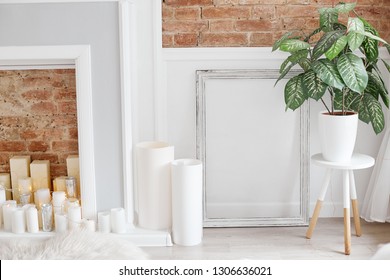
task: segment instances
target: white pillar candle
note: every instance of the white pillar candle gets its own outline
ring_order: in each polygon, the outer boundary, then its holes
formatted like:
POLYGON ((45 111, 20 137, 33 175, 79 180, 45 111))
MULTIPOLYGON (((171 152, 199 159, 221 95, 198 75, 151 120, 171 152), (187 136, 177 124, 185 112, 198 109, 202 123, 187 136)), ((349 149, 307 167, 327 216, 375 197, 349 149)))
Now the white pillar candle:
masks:
POLYGON ((68 227, 68 220, 66 215, 65 214, 57 213, 55 215, 55 231, 58 232, 63 232, 67 231, 68 227))
POLYGON ((96 225, 95 220, 83 219, 82 220, 82 224, 84 229, 91 232, 95 232, 96 230, 96 225))
POLYGON ((3 202, 4 204, 7 199, 6 198, 6 191, 4 186, 0 185, 0 228, 2 227, 3 221, 3 215, 2 208, 3 202))
POLYGON ((107 211, 105 212, 99 212, 98 215, 98 231, 104 233, 110 233, 111 231, 110 214, 111 213, 107 211))
POLYGON ((32 189, 34 193, 37 189, 46 188, 51 189, 50 167, 50 161, 48 160, 34 160, 30 165, 30 170, 32 181, 32 189))
POLYGON ((174 147, 164 142, 144 142, 136 145, 136 159, 138 202, 138 214, 139 226, 143 228, 158 230, 167 230, 171 229, 172 222, 171 201, 171 179, 170 164, 174 159, 174 147))
POLYGON ((174 243, 185 246, 192 246, 201 243, 203 234, 203 209, 202 205, 203 201, 203 193, 202 189, 203 181, 202 177, 203 170, 201 161, 192 159, 180 159, 172 162, 172 215, 172 234, 174 243))
POLYGON ((80 179, 79 160, 79 156, 77 155, 69 155, 67 158, 66 162, 67 164, 67 175, 75 178, 76 180, 76 192, 78 196, 79 199, 80 197, 80 179))
POLYGON ((12 213, 12 232, 16 234, 20 234, 25 233, 26 229, 26 222, 25 213, 23 209, 21 208, 16 208, 12 213))
POLYGON ((62 212, 62 208, 64 203, 66 199, 66 195, 64 191, 56 191, 52 193, 52 202, 54 213, 60 213, 62 212))
POLYGON ((6 200, 12 200, 11 183, 10 178, 10 174, 8 173, 0 173, 0 185, 4 187, 6 191, 6 200))
POLYGON ((19 177, 18 180, 19 195, 22 194, 31 194, 32 190, 32 178, 30 177, 19 177))
POLYGON ((51 202, 50 190, 46 188, 47 189, 38 189, 34 194, 34 200, 36 205, 39 210, 43 204, 47 204, 51 202))
POLYGON ((39 231, 38 212, 35 206, 36 205, 29 207, 26 209, 25 210, 26 217, 27 231, 30 233, 38 233, 39 231))
POLYGON ((7 201, 3 203, 2 208, 3 212, 3 216, 4 230, 7 231, 11 231, 12 229, 12 213, 17 207, 17 202, 14 200, 7 200, 7 201))
POLYGON ((125 210, 122 208, 114 208, 110 211, 111 231, 114 233, 125 233, 126 231, 126 225, 125 210))
POLYGON ((29 168, 31 161, 31 157, 29 156, 14 156, 10 158, 11 184, 13 195, 13 200, 16 200, 18 204, 19 202, 18 178, 22 177, 29 177, 30 175, 30 168, 29 168))
POLYGON ((78 229, 80 227, 81 223, 81 207, 79 206, 72 206, 68 208, 68 220, 69 224, 68 225, 70 230, 74 229, 78 229))
POLYGON ((79 201, 78 199, 74 198, 69 198, 65 200, 63 206, 63 212, 66 213, 67 213, 69 207, 76 206, 80 206, 79 201))

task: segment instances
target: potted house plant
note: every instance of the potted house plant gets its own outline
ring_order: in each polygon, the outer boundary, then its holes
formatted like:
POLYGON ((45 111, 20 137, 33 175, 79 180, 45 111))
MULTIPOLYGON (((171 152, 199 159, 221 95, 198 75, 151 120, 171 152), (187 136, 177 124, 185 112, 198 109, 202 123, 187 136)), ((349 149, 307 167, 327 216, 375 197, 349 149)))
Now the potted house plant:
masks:
POLYGON ((287 59, 281 64, 279 82, 294 67, 301 67, 303 72, 289 79, 285 86, 284 93, 286 108, 294 110, 300 107, 306 100, 311 99, 322 102, 325 108, 325 112, 320 112, 319 119, 319 130, 320 138, 325 137, 321 142, 323 155, 327 160, 336 161, 347 161, 351 157, 355 142, 358 119, 366 123, 371 123, 373 129, 376 134, 380 133, 385 127, 385 119, 382 105, 389 107, 389 97, 378 65, 382 62, 390 73, 390 66, 387 62, 379 58, 379 45, 385 46, 390 54, 390 46, 386 41, 379 37, 377 30, 363 18, 359 17, 354 10, 356 3, 340 3, 328 8, 319 8, 319 27, 307 35, 302 31, 289 31, 274 43, 272 51, 278 50, 290 53, 287 59), (338 19, 341 14, 347 15, 348 19, 344 23, 338 19), (332 152, 330 147, 335 145, 336 151, 332 152), (323 128, 329 122, 330 127, 323 128), (330 98, 325 98, 326 92, 330 98), (333 127, 337 132, 332 132, 333 127), (340 131, 344 135, 338 135, 340 131), (345 145, 353 145, 349 148, 345 145), (343 150, 346 154, 342 155, 343 150))

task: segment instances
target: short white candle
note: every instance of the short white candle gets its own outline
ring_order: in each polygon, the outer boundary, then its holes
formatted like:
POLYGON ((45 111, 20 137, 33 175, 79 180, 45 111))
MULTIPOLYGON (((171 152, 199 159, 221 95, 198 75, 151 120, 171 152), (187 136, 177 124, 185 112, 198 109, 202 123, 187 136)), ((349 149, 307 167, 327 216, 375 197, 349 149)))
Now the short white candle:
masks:
POLYGON ((72 206, 68 208, 68 215, 69 225, 69 229, 76 229, 80 227, 81 223, 81 207, 79 206, 72 206))
POLYGON ((26 209, 25 208, 26 217, 27 231, 30 233, 39 233, 38 212, 34 204, 34 206, 33 206, 31 206, 26 209))
POLYGON ((67 216, 65 214, 57 213, 55 215, 55 231, 58 232, 63 232, 67 231, 68 227, 68 223, 67 216))
POLYGON ((11 231, 12 229, 12 212, 16 210, 17 206, 16 201, 14 200, 7 200, 2 206, 3 214, 4 230, 7 231, 11 231))
POLYGON ((26 229, 26 222, 25 213, 23 209, 21 208, 15 208, 14 212, 13 210, 12 213, 12 232, 16 234, 20 234, 25 233, 26 229))
POLYGON ((34 200, 36 205, 39 210, 43 204, 47 204, 50 203, 51 200, 50 191, 47 187, 46 189, 39 189, 35 191, 34 196, 34 200))
POLYGON ((54 213, 60 213, 62 212, 62 208, 64 203, 66 199, 66 193, 63 191, 56 191, 52 193, 52 202, 54 213))
POLYGON ((110 214, 111 213, 107 211, 105 212, 99 212, 98 215, 98 231, 104 233, 110 233, 111 231, 110 214))
POLYGON ((114 233, 125 233, 126 231, 126 225, 125 210, 122 208, 113 208, 115 209, 111 209, 110 213, 111 227, 111 231, 114 233))

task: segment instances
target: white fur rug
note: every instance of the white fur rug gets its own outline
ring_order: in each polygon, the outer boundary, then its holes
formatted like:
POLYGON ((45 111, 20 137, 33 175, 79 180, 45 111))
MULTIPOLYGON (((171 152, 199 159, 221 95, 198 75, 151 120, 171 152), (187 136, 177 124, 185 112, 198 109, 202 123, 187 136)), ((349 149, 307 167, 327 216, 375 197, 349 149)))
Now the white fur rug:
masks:
POLYGON ((84 230, 77 231, 70 231, 63 233, 59 233, 48 239, 17 238, 10 240, 0 240, 0 259, 3 260, 143 260, 149 257, 138 247, 119 235, 107 234, 96 232, 92 232, 84 230))

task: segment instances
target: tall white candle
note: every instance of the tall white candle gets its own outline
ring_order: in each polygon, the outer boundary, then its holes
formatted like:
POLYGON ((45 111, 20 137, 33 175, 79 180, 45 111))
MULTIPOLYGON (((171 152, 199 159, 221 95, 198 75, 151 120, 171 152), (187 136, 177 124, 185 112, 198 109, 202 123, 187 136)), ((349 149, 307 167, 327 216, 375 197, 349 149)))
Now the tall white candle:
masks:
POLYGON ((38 212, 35 206, 36 205, 29 207, 26 210, 25 208, 26 217, 27 231, 30 233, 35 233, 39 232, 39 231, 38 212))
POLYGON ((81 207, 79 206, 72 206, 68 208, 68 215, 69 225, 69 229, 76 229, 80 227, 81 223, 81 207))
POLYGON ((166 230, 171 229, 172 224, 171 197, 171 179, 170 164, 174 159, 174 147, 164 142, 143 142, 136 145, 136 159, 138 202, 138 214, 139 226, 143 228, 158 230, 166 230))
POLYGON ((30 175, 30 169, 31 157, 29 156, 14 156, 10 158, 11 184, 13 195, 13 200, 15 200, 19 203, 18 179, 21 177, 29 177, 30 175))
POLYGON ((20 234, 25 233, 26 229, 26 219, 24 210, 21 208, 16 208, 12 213, 12 218, 11 216, 12 222, 12 232, 16 234, 20 234))
POLYGON ((30 170, 32 181, 32 188, 34 192, 38 189, 44 188, 48 188, 51 189, 50 167, 50 161, 48 160, 34 160, 30 165, 30 170))
POLYGON ((36 205, 39 210, 43 204, 47 204, 50 203, 51 200, 50 191, 49 189, 38 189, 34 194, 34 200, 36 205))
POLYGON ((12 200, 11 183, 10 178, 10 174, 8 173, 0 173, 0 185, 4 187, 6 191, 6 200, 12 200))
POLYGON ((111 231, 114 233, 125 233, 126 231, 126 225, 125 210, 122 208, 112 208, 110 212, 111 227, 111 231))
POLYGON ((172 162, 172 215, 172 234, 174 243, 185 246, 192 246, 201 243, 203 234, 203 206, 202 175, 203 170, 201 161, 192 159, 180 159, 172 162))
POLYGON ((11 231, 12 229, 12 212, 16 210, 17 206, 16 201, 14 200, 7 200, 2 206, 3 214, 4 230, 7 231, 11 231))
POLYGON ((0 228, 2 227, 3 221, 3 217, 2 206, 4 202, 5 204, 6 198, 6 193, 5 189, 1 184, 0 186, 0 228))
POLYGON ((66 195, 64 191, 56 191, 52 193, 52 202, 54 213, 60 213, 62 212, 62 208, 64 203, 66 199, 66 195))
POLYGON ((104 233, 110 233, 111 231, 110 214, 110 212, 106 211, 104 212, 99 212, 98 215, 98 231, 104 233))
POLYGON ((66 215, 65 214, 57 213, 55 215, 55 231, 58 232, 63 232, 67 231, 68 227, 68 220, 66 215))

